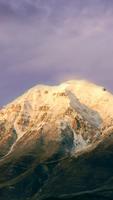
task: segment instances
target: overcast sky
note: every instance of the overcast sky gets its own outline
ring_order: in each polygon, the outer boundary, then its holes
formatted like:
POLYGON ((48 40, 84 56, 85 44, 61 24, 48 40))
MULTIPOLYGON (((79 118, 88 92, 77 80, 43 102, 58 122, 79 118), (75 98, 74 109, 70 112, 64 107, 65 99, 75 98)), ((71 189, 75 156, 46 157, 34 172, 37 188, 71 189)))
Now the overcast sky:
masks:
POLYGON ((27 89, 39 83, 50 84, 56 84, 63 81, 76 78, 87 79, 97 83, 106 87, 113 92, 113 0, 0 0, 0 105, 4 105, 21 94, 27 89))

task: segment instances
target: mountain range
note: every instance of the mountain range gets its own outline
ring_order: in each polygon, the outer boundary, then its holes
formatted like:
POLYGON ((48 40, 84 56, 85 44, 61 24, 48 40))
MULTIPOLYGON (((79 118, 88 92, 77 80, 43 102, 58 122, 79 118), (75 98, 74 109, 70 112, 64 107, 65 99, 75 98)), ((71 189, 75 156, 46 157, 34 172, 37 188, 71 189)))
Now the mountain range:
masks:
POLYGON ((113 200, 113 95, 102 86, 98 86, 88 81, 82 80, 71 80, 56 86, 38 85, 30 89, 21 96, 7 105, 0 109, 0 200, 57 200, 64 199, 87 200, 108 200, 113 200))

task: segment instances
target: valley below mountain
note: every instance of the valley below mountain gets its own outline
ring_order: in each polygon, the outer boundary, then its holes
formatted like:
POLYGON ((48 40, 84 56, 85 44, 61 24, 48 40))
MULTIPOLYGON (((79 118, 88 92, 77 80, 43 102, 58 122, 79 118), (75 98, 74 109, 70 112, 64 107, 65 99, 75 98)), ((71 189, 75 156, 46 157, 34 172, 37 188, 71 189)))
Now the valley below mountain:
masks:
POLYGON ((62 199, 89 200, 112 200, 113 198, 113 95, 104 88, 84 80, 71 80, 56 86, 38 85, 30 89, 21 96, 12 102, 0 109, 0 200, 58 200, 62 199))

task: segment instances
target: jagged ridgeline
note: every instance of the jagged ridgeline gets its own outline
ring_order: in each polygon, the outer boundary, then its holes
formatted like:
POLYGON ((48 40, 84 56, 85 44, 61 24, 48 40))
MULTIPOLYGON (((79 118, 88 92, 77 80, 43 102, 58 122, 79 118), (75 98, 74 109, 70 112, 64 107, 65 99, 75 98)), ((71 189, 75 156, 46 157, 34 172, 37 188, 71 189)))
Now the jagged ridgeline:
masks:
POLYGON ((83 80, 76 80, 66 82, 57 86, 51 86, 39 85, 32 88, 14 101, 3 107, 0 111, 0 200, 30 200, 53 199, 66 199, 87 200, 91 199, 96 200, 113 199, 113 180, 113 99, 113 95, 111 94, 104 88, 83 80))

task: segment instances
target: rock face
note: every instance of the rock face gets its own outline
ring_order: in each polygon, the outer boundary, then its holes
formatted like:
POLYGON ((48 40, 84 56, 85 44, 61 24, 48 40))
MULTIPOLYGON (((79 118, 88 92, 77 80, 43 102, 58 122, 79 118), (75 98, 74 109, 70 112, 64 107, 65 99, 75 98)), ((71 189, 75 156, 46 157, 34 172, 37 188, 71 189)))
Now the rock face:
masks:
MULTIPOLYGON (((96 85, 85 81, 78 81, 69 81, 58 86, 51 86, 39 85, 32 88, 20 97, 0 110, 0 190, 1 200, 11 199, 12 200, 26 200, 31 199, 35 200, 49 198, 75 198, 84 198, 79 196, 79 194, 85 194, 84 199, 90 199, 89 195, 88 190, 92 193, 91 191, 99 187, 103 180, 107 180, 113 173, 112 167, 113 163, 110 161, 112 154, 113 120, 113 96, 102 87, 96 85), (111 164, 109 172, 106 172, 108 168, 103 163, 104 152, 106 161, 111 164), (84 181, 91 180, 91 175, 94 179, 94 184, 89 182, 83 188, 84 181), (102 160, 103 165, 102 172, 104 173, 103 178, 98 174, 101 172, 100 167, 101 163, 100 160, 102 160), (94 170, 93 166, 95 166, 95 177, 93 176, 94 170), (81 174, 78 172, 81 168, 81 174), (71 188, 72 184, 76 185, 71 188), (94 165, 90 164, 94 161, 94 165), (52 188, 52 184, 54 185, 54 189, 52 188)), ((110 193, 112 195, 111 190, 110 193)))

